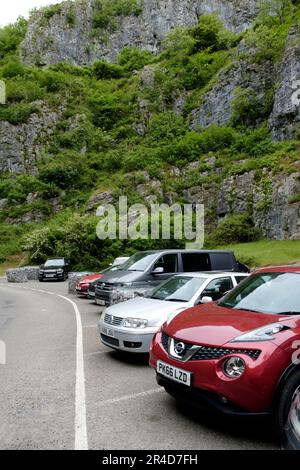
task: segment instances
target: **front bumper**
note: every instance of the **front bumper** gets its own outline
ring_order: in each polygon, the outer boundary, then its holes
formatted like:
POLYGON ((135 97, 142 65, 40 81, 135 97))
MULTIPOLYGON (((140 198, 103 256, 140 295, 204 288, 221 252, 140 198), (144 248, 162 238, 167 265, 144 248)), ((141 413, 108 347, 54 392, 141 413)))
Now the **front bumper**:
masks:
POLYGON ((162 376, 157 373, 156 377, 158 385, 164 387, 169 394, 178 400, 183 401, 193 406, 202 410, 207 408, 211 411, 231 416, 236 416, 267 417, 272 416, 270 412, 253 413, 246 411, 233 403, 228 401, 224 401, 224 397, 220 395, 204 390, 193 387, 189 387, 177 383, 162 376))
MULTIPOLYGON (((223 402, 227 402, 245 414, 252 414, 271 413, 273 408, 273 402, 275 391, 283 370, 285 370, 290 362, 290 356, 284 351, 271 342, 260 347, 261 353, 258 359, 254 360, 246 355, 240 354, 230 354, 219 359, 195 360, 190 360, 183 362, 170 356, 164 348, 161 342, 162 335, 160 331, 156 336, 151 347, 150 358, 150 365, 156 369, 158 359, 170 365, 184 370, 192 374, 192 387, 181 388, 179 389, 172 382, 169 388, 176 391, 177 396, 182 395, 182 400, 191 393, 186 389, 193 389, 199 393, 208 392, 220 397, 223 402), (246 364, 246 369, 244 373, 241 377, 233 379, 228 377, 224 374, 223 367, 224 362, 232 355, 240 355, 244 360, 246 364)), ((237 343, 236 347, 238 350, 239 346, 237 343)), ((243 349, 247 346, 243 344, 243 349)))
POLYGON ((113 349, 134 353, 149 353, 151 343, 154 335, 157 331, 158 327, 156 328, 149 328, 137 330, 121 328, 117 328, 100 321, 98 326, 101 342, 105 345, 113 349), (113 331, 114 335, 114 338, 110 337, 103 333, 103 328, 105 328, 113 331))
POLYGON ((39 274, 39 281, 59 281, 64 279, 66 275, 65 273, 54 273, 50 275, 48 275, 45 273, 43 274, 39 274))

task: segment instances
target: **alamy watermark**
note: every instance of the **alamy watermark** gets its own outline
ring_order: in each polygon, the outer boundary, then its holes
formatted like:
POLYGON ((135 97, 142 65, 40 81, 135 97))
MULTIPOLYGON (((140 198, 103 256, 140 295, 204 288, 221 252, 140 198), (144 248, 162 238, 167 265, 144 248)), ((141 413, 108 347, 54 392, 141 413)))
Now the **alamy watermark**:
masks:
POLYGON ((135 240, 140 239, 149 240, 186 240, 186 249, 199 249, 203 248, 204 242, 204 205, 200 204, 186 204, 182 206, 178 203, 171 206, 164 204, 151 204, 150 209, 145 205, 141 204, 134 204, 128 208, 128 198, 125 196, 119 198, 118 208, 111 204, 98 206, 97 216, 101 218, 97 226, 97 237, 102 240, 109 239, 113 240, 115 239, 124 240, 128 239, 135 240))
POLYGON ((6 365, 6 346, 5 342, 1 341, 0 342, 0 365, 6 365))
POLYGON ((5 105, 6 103, 6 85, 4 81, 0 80, 0 105, 5 105))

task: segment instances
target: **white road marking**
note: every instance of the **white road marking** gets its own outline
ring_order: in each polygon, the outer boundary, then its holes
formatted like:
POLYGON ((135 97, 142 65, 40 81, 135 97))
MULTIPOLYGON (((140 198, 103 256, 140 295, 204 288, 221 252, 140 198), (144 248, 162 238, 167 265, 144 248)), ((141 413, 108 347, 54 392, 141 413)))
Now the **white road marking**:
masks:
POLYGON ((147 397, 157 393, 162 393, 164 390, 161 388, 157 388, 147 391, 138 393, 115 398, 102 401, 98 402, 97 405, 108 405, 118 403, 124 401, 141 398, 147 397))
MULTIPOLYGON (((63 299, 72 304, 76 315, 77 332, 76 351, 76 378, 75 401, 75 450, 88 450, 87 422, 86 417, 86 405, 85 382, 84 366, 83 345, 83 330, 81 316, 80 312, 75 302, 65 296, 44 290, 44 291, 23 286, 17 286, 17 287, 22 289, 54 295, 63 299)), ((9 284, 8 287, 16 287, 9 284)))
POLYGON ((72 304, 76 315, 77 331, 76 354, 76 379, 75 402, 75 450, 88 450, 87 422, 86 417, 86 404, 85 381, 84 365, 83 346, 83 332, 81 316, 80 312, 76 304, 70 299, 62 295, 57 296, 72 304))

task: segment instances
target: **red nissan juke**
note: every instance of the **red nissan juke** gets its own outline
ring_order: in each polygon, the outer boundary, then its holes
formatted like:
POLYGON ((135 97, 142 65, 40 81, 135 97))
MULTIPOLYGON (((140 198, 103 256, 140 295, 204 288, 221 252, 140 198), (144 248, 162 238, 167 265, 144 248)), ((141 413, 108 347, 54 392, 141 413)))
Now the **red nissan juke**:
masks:
POLYGON ((299 398, 300 392, 300 267, 280 267, 258 270, 218 302, 191 308, 168 320, 153 339, 150 356, 150 365, 156 369, 158 384, 164 387, 166 391, 177 398, 212 407, 227 414, 240 415, 270 415, 276 418, 277 428, 282 434, 288 425, 291 434, 287 438, 300 442, 299 398), (291 416, 295 417, 292 425, 287 419, 291 416))

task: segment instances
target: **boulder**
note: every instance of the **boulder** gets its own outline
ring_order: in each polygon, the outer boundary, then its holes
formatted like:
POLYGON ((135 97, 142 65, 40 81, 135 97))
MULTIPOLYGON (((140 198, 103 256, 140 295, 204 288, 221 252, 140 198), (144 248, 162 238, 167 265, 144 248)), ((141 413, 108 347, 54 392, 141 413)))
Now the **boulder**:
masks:
POLYGON ((13 269, 10 269, 6 271, 7 281, 10 283, 24 283, 28 282, 27 274, 25 270, 22 268, 17 268, 13 269))

